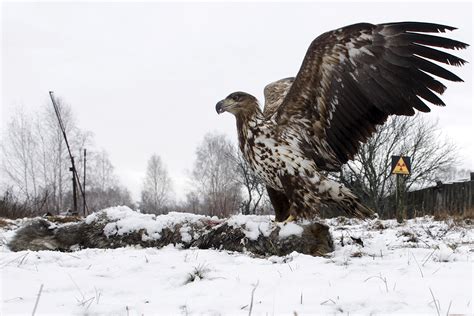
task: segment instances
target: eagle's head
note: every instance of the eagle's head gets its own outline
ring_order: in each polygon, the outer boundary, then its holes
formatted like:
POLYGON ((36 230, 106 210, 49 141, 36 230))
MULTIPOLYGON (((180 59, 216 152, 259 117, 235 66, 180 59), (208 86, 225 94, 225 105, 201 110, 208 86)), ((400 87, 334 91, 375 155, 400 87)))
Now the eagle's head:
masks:
POLYGON ((258 100, 253 96, 247 93, 243 92, 234 92, 228 96, 223 100, 219 101, 216 105, 216 110, 218 114, 229 112, 237 116, 241 115, 246 116, 254 113, 259 110, 258 100))

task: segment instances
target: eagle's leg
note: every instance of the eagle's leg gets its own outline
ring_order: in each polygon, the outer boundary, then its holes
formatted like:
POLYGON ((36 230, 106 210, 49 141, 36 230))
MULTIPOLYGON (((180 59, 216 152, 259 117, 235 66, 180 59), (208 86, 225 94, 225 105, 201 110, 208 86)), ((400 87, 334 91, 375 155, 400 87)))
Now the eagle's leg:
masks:
POLYGON ((289 202, 288 216, 293 217, 286 220, 289 221, 295 220, 298 218, 311 218, 315 215, 319 215, 319 210, 321 206, 321 200, 310 178, 306 176, 294 175, 285 175, 280 177, 281 182, 284 190, 284 193, 289 202))
POLYGON ((269 197, 275 212, 275 221, 280 222, 287 220, 290 215, 290 206, 289 201, 285 194, 274 189, 268 186, 266 186, 269 197))
POLYGON ((288 223, 296 221, 297 218, 290 214, 286 220, 285 219, 284 223, 288 223))

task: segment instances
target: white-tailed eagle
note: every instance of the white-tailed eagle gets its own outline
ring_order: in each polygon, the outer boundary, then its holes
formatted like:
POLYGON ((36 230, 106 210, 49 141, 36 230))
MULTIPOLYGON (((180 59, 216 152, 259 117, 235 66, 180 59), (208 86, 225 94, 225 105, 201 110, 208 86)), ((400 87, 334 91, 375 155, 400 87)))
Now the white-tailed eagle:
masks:
POLYGON ((416 110, 423 112, 431 111, 424 101, 437 105, 445 105, 437 95, 445 91, 446 87, 432 75, 452 81, 462 81, 459 77, 432 61, 458 66, 465 64, 464 60, 433 47, 449 49, 464 49, 468 44, 446 38, 427 34, 454 30, 454 27, 428 23, 402 22, 375 25, 366 23, 355 24, 322 34, 312 42, 296 77, 279 80, 265 87, 265 109, 261 112, 257 98, 243 92, 235 92, 216 104, 217 113, 230 112, 236 117, 240 149, 251 167, 265 183, 276 214, 276 220, 281 221, 290 217, 306 217, 317 214, 321 204, 336 206, 351 215, 363 218, 372 216, 374 212, 360 203, 359 199, 347 188, 323 175, 324 171, 336 171, 356 154, 359 148, 375 131, 378 124, 383 124, 389 115, 414 115, 416 110))

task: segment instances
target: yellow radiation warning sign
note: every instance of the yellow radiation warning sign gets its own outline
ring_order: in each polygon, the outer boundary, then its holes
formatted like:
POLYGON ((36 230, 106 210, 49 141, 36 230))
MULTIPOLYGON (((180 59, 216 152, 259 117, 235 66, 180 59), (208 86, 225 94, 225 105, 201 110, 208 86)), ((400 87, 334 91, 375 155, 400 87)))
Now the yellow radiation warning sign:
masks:
POLYGON ((411 172, 411 164, 410 157, 406 156, 392 156, 392 174, 396 174, 409 175, 411 172))

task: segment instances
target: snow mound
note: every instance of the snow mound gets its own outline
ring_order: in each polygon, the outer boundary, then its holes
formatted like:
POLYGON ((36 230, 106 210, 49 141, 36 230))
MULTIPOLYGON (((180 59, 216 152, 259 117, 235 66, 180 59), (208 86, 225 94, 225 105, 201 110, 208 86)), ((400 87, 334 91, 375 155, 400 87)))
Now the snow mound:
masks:
POLYGON ((104 228, 104 233, 106 236, 123 235, 143 230, 142 241, 154 240, 161 239, 161 234, 164 229, 173 227, 176 225, 183 225, 180 230, 183 241, 190 241, 192 236, 188 233, 191 229, 188 225, 196 223, 203 219, 207 219, 211 220, 215 218, 200 215, 185 213, 171 212, 165 215, 144 214, 134 211, 126 206, 118 206, 105 209, 90 215, 85 219, 85 224, 92 224, 95 222, 108 221, 104 228))
POLYGON ((244 233, 246 237, 252 240, 257 240, 261 233, 264 237, 268 237, 274 228, 275 228, 271 221, 270 217, 266 216, 250 215, 239 215, 235 215, 229 218, 228 222, 227 220, 228 225, 234 228, 241 228, 244 233))
POLYGON ((448 262, 453 260, 453 254, 454 252, 452 248, 443 243, 442 243, 438 245, 438 247, 434 260, 438 262, 448 262))
POLYGON ((282 238, 288 238, 288 237, 293 235, 300 236, 302 235, 304 228, 294 223, 289 222, 291 223, 282 224, 280 231, 279 232, 279 237, 282 238))

